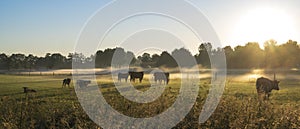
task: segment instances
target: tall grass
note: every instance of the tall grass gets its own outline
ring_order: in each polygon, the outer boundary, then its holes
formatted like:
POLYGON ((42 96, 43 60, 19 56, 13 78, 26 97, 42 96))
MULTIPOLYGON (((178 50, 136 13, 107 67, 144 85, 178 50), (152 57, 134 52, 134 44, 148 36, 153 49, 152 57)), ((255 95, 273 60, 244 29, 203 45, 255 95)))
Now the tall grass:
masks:
MULTIPOLYGON (((81 107, 77 99, 74 89, 61 88, 61 80, 65 77, 57 76, 18 76, 0 75, 0 128, 66 128, 100 128, 89 118, 81 107), (23 94, 21 89, 24 85, 37 90, 37 93, 23 94)), ((288 81, 282 81, 281 90, 277 91, 273 91, 269 101, 265 101, 261 103, 258 102, 257 97, 256 90, 253 82, 235 82, 231 81, 226 83, 225 91, 217 108, 209 119, 205 123, 198 124, 198 118, 210 87, 209 79, 200 82, 198 85, 200 89, 197 100, 192 109, 184 119, 173 128, 300 128, 300 116, 299 106, 300 94, 300 87, 288 81)), ((172 79, 161 96, 156 100, 150 103, 145 104, 135 103, 128 100, 119 94, 112 81, 109 76, 98 76, 98 83, 106 101, 115 109, 128 116, 139 118, 150 117, 154 116, 163 112, 171 106, 175 100, 179 92, 181 79, 172 79)), ((149 88, 149 83, 146 79, 143 83, 134 83, 134 86, 143 92, 149 88)), ((107 117, 107 122, 111 119, 107 117)), ((149 127, 154 126, 150 124, 149 127)))

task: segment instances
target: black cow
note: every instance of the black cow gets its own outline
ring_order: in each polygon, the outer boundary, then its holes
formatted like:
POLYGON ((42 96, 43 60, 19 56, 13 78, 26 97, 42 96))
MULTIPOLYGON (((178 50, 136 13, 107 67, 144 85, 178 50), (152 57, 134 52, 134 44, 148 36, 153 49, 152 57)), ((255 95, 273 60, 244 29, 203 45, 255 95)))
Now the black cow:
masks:
POLYGON ((129 74, 130 73, 118 73, 118 81, 121 82, 121 79, 124 78, 127 83, 128 78, 129 74))
POLYGON ((167 85, 169 82, 169 73, 167 72, 155 72, 154 75, 154 80, 155 82, 159 81, 161 83, 163 80, 167 85))
POLYGON ((135 82, 135 78, 138 78, 140 82, 141 83, 143 79, 144 73, 145 72, 129 72, 130 77, 130 81, 131 81, 135 82))
POLYGON ((92 82, 89 80, 77 80, 77 86, 78 84, 80 88, 88 87, 86 86, 92 82))
POLYGON ((66 86, 67 84, 69 88, 71 80, 70 78, 65 78, 67 79, 64 79, 62 84, 62 88, 66 86))
POLYGON ((35 92, 37 91, 33 89, 29 89, 28 87, 23 87, 24 93, 35 92))
POLYGON ((268 99, 272 90, 274 89, 275 90, 279 90, 279 86, 278 85, 280 81, 278 81, 274 79, 274 81, 271 80, 267 78, 261 77, 257 79, 256 82, 256 87, 259 98, 262 94, 263 100, 264 100, 268 99))

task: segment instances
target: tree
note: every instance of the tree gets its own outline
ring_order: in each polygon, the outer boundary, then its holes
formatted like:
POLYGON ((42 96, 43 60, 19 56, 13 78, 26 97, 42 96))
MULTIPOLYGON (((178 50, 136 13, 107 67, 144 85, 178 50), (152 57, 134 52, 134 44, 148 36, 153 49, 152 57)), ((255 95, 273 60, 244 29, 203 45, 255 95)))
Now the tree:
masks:
POLYGON ((177 67, 178 65, 172 56, 166 51, 162 52, 159 59, 157 63, 157 66, 173 67, 177 67))
POLYGON ((264 50, 265 54, 264 67, 267 68, 276 68, 280 66, 279 55, 278 51, 277 42, 274 40, 269 40, 264 43, 264 50))
POLYGON ((243 46, 239 46, 235 47, 235 50, 233 59, 235 64, 233 67, 236 68, 240 68, 244 69, 251 68, 258 68, 262 67, 264 59, 265 58, 263 50, 260 48, 258 43, 254 42, 250 42, 243 46))
POLYGON ((119 47, 115 48, 112 57, 111 55, 112 59, 111 65, 113 65, 113 67, 120 67, 126 65, 130 64, 129 63, 129 61, 127 64, 125 57, 126 57, 126 53, 124 49, 119 47))
POLYGON ((300 49, 296 41, 294 41, 290 40, 284 44, 283 44, 278 47, 278 55, 276 60, 281 62, 280 67, 282 68, 292 68, 299 67, 300 61, 299 63, 299 59, 300 59, 298 55, 300 54, 300 49))
POLYGON ((29 69, 31 71, 33 67, 34 69, 37 62, 38 58, 37 57, 32 55, 33 54, 29 54, 26 58, 25 56, 25 68, 29 69))
POLYGON ((227 46, 223 48, 224 50, 225 55, 226 57, 227 67, 229 68, 233 68, 234 62, 233 58, 234 56, 234 50, 230 47, 232 46, 227 46))
POLYGON ((55 53, 51 55, 51 58, 53 62, 54 66, 54 68, 63 68, 64 65, 66 60, 66 57, 65 57, 59 53, 55 53))
POLYGON ((189 50, 188 52, 188 50, 184 48, 179 48, 181 49, 175 49, 172 53, 172 57, 175 58, 176 61, 180 67, 194 67, 192 66, 196 65, 195 59, 190 52, 189 50))
POLYGON ((143 53, 143 55, 138 57, 138 58, 141 62, 140 66, 141 64, 141 67, 147 68, 151 67, 151 61, 152 63, 151 57, 149 53, 143 53))
POLYGON ((96 68, 100 68, 104 67, 103 59, 104 53, 102 50, 98 50, 96 53, 95 60, 95 66, 96 68))
POLYGON ((9 63, 8 61, 9 67, 9 69, 21 69, 25 68, 25 58, 26 58, 24 54, 12 54, 9 58, 9 63))
POLYGON ((44 60, 43 60, 45 64, 47 69, 52 69, 54 64, 53 63, 51 57, 51 53, 47 53, 44 58, 44 60))
POLYGON ((136 59, 133 53, 128 51, 126 53, 125 50, 122 48, 118 47, 113 49, 108 48, 103 51, 101 50, 97 51, 97 52, 94 58, 95 58, 95 66, 98 68, 110 67, 113 60, 113 64, 117 66, 114 67, 118 67, 127 65, 131 65, 135 63, 136 61, 136 59))
POLYGON ((136 60, 135 56, 133 52, 127 51, 126 56, 125 55, 126 62, 131 62, 128 64, 132 65, 135 64, 136 60))
POLYGON ((3 69, 8 70, 9 66, 8 64, 9 60, 8 62, 8 56, 6 54, 2 53, 1 55, 0 53, 0 69, 1 69, 5 70, 3 69))
POLYGON ((201 64, 202 66, 210 68, 210 58, 212 50, 212 46, 211 43, 203 43, 198 47, 199 53, 200 54, 195 56, 198 64, 201 64))

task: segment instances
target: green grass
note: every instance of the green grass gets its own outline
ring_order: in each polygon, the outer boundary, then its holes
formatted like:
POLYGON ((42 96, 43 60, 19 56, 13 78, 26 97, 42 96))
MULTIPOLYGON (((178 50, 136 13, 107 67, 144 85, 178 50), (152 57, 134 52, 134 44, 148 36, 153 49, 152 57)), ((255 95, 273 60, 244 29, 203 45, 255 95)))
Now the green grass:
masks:
MULTIPOLYGON (((27 76, 5 75, 0 75, 0 128, 92 128, 99 128, 94 122, 90 120, 81 107, 77 99, 75 92, 73 88, 61 88, 62 79, 66 76, 27 76), (25 95, 22 88, 25 86, 37 90, 37 93, 33 93, 25 95)), ((204 123, 198 124, 198 118, 210 87, 210 80, 204 79, 198 83, 200 89, 197 100, 189 114, 179 123, 173 128, 300 128, 300 116, 299 106, 300 96, 300 87, 296 81, 286 80, 282 80, 279 91, 273 91, 269 101, 266 101, 260 104, 258 101, 254 82, 227 81, 224 93, 217 108, 209 119, 204 123)), ((171 106, 179 93, 181 80, 179 79, 172 79, 161 96, 156 100, 152 102, 144 104, 136 103, 128 100, 119 94, 112 81, 110 76, 98 76, 97 81, 106 100, 112 107, 125 115, 138 118, 151 117, 163 112, 171 106)), ((134 83, 135 88, 142 91, 146 91, 150 87, 147 79, 140 83, 134 83)))

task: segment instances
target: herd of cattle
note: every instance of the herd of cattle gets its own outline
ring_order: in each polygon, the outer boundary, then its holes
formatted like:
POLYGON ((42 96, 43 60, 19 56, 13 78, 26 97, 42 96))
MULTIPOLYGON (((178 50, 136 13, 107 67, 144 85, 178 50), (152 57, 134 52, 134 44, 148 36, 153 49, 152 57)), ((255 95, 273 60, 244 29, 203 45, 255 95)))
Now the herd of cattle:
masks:
MULTIPOLYGON (((269 99, 270 94, 272 90, 279 90, 279 86, 278 86, 280 81, 276 80, 275 77, 275 73, 274 75, 274 80, 271 80, 263 77, 257 78, 256 83, 256 88, 259 99, 261 99, 265 100, 269 99)), ((130 77, 130 82, 135 82, 135 79, 139 79, 140 84, 141 83, 144 77, 144 72, 133 72, 121 73, 122 72, 118 73, 118 80, 120 83, 123 78, 127 83, 128 77, 130 77)), ((170 79, 169 80, 170 73, 166 72, 156 72, 152 75, 154 76, 154 80, 157 84, 157 82, 162 83, 163 80, 165 84, 168 84, 170 79)), ((91 83, 91 81, 89 80, 77 80, 77 84, 80 88, 87 87, 87 85, 91 83)), ((67 84, 69 88, 71 80, 70 78, 65 78, 67 79, 63 79, 62 86, 62 88, 67 86, 67 84)), ((28 87, 23 87, 24 93, 32 92, 36 92, 37 91, 33 89, 29 89, 28 87)))
MULTIPOLYGON (((133 82, 135 82, 135 79, 139 79, 140 84, 141 83, 143 79, 144 75, 144 72, 129 72, 125 73, 118 73, 118 80, 120 83, 123 78, 127 83, 128 77, 130 77, 130 81, 133 82)), ((154 80, 157 84, 157 82, 161 83, 163 80, 165 84, 168 84, 170 79, 169 78, 170 73, 166 72, 156 72, 152 75, 154 76, 154 80)))
MULTIPOLYGON (((275 75, 274 74, 274 79, 273 81, 267 78, 261 77, 256 80, 256 87, 258 96, 264 100, 268 99, 272 90, 279 90, 279 86, 278 85, 280 81, 278 81, 275 79, 275 75)), ((120 83, 123 78, 127 83, 128 77, 130 77, 130 82, 135 82, 135 79, 139 79, 140 84, 141 83, 143 79, 144 75, 144 72, 133 72, 121 73, 122 72, 118 73, 118 80, 120 83)), ((154 76, 154 80, 157 84, 157 82, 161 83, 163 80, 165 84, 168 84, 170 79, 169 78, 170 73, 166 72, 156 72, 152 75, 154 76)), ((81 88, 86 86, 92 82, 89 80, 77 80, 77 83, 81 88)), ((70 77, 63 80, 62 88, 63 86, 64 88, 67 84, 69 86, 71 81, 70 77)), ((26 91, 27 93, 27 90, 24 89, 24 93, 26 91)))
MULTIPOLYGON (((82 88, 87 86, 87 85, 91 83, 91 81, 89 80, 77 80, 77 82, 76 82, 79 87, 82 88)), ((70 78, 65 78, 67 79, 63 79, 62 88, 66 87, 68 85, 69 88, 71 80, 70 78)))
MULTIPOLYGON (((144 72, 135 72, 129 71, 131 72, 123 73, 118 73, 118 80, 120 83, 123 78, 127 83, 128 77, 130 77, 130 82, 135 82, 135 79, 138 79, 140 83, 141 83, 144 77, 144 72)), ((152 75, 154 76, 154 80, 157 84, 157 82, 162 83, 162 81, 166 84, 168 84, 170 79, 169 78, 170 73, 166 72, 156 72, 152 75)), ((77 80, 76 84, 80 87, 82 88, 87 86, 87 85, 91 83, 91 81, 89 80, 77 80)), ((62 88, 66 87, 67 85, 69 88, 71 80, 70 78, 65 78, 67 79, 63 79, 62 86, 62 88)))

